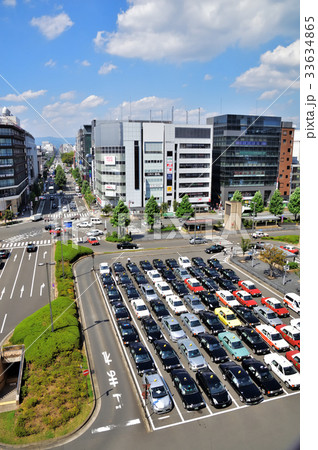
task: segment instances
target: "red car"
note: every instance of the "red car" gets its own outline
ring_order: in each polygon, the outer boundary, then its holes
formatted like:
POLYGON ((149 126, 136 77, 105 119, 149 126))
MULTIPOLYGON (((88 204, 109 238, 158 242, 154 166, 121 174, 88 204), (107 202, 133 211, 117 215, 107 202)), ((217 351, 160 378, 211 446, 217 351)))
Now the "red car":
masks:
POLYGON ((260 290, 256 288, 255 284, 252 281, 248 280, 242 280, 238 282, 238 285, 244 290, 250 294, 254 297, 261 297, 262 295, 260 290))
POLYGON ((92 245, 98 245, 100 244, 98 240, 96 238, 92 237, 88 237, 87 242, 91 244, 92 245))
POLYGON ((290 245, 281 245, 280 248, 290 252, 297 255, 298 253, 299 255, 299 249, 290 245))
POLYGON ((204 288, 196 278, 189 278, 184 280, 186 285, 191 291, 196 293, 197 292, 204 291, 204 288))
POLYGON ((275 298, 269 297, 265 297, 267 298, 262 298, 261 303, 269 308, 275 312, 276 312, 279 317, 288 317, 289 315, 289 313, 287 309, 282 305, 280 301, 275 298))
POLYGON ((258 304, 254 299, 253 299, 251 294, 243 290, 237 290, 239 291, 234 291, 233 294, 239 302, 240 303, 245 306, 251 308, 259 305, 258 304))
POLYGON ((57 229, 53 229, 49 230, 49 233, 56 236, 60 236, 61 232, 61 228, 55 228, 57 229))
POLYGON ((296 350, 294 350, 286 352, 286 358, 291 362, 292 362, 296 369, 300 372, 300 351, 296 350))
POLYGON ((278 330, 285 340, 297 350, 300 350, 300 332, 294 327, 290 325, 277 325, 275 328, 278 330))

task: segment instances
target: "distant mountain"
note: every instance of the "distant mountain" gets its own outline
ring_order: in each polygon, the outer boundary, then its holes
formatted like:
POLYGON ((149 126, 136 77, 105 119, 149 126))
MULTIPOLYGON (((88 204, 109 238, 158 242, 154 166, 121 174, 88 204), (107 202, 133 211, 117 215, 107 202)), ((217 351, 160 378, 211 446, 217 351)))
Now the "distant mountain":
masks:
POLYGON ((72 145, 75 145, 75 137, 69 137, 61 138, 49 136, 47 137, 36 137, 35 140, 36 145, 41 145, 43 141, 47 141, 51 143, 58 149, 60 146, 60 145, 68 143, 72 145))

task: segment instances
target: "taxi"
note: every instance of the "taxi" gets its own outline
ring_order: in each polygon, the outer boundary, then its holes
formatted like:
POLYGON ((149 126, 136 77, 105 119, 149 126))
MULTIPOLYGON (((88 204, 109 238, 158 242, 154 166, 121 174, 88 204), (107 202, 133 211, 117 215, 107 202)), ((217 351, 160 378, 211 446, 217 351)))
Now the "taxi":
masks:
POLYGON ((204 291, 204 288, 199 281, 195 278, 187 278, 189 279, 185 279, 185 283, 188 288, 193 292, 198 293, 196 292, 204 291))
POLYGON ((219 307, 221 308, 216 308, 214 311, 215 314, 223 324, 227 326, 231 329, 233 329, 242 325, 241 321, 238 319, 231 309, 230 309, 226 307, 219 307))
POLYGON ((276 328, 285 340, 297 350, 300 350, 300 332, 294 327, 290 325, 278 325, 274 328, 276 328))
POLYGON ((244 306, 249 307, 247 308, 252 308, 259 305, 258 304, 255 299, 253 299, 251 294, 244 290, 236 290, 238 291, 234 291, 233 294, 235 296, 239 303, 240 303, 244 306))
POLYGON ((272 348, 273 348, 279 352, 287 351, 289 350, 289 346, 287 342, 283 339, 281 335, 275 328, 270 325, 260 325, 255 327, 255 329, 260 335, 267 344, 272 348))
POLYGON ((248 280, 242 280, 238 282, 238 284, 241 288, 247 292, 253 296, 251 297, 260 297, 262 296, 261 292, 255 285, 252 281, 248 280))
POLYGON ((281 303, 278 299, 271 297, 265 297, 261 299, 261 303, 269 308, 273 311, 281 318, 287 317, 289 316, 289 312, 288 311, 281 303))

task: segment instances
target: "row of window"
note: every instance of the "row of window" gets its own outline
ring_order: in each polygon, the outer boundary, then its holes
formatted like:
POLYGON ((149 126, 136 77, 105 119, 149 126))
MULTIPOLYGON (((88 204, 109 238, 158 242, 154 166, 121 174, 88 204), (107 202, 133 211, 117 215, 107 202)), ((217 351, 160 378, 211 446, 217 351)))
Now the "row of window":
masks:
POLYGON ((180 159, 206 159, 211 158, 211 157, 210 153, 187 153, 189 154, 180 153, 179 156, 180 159))

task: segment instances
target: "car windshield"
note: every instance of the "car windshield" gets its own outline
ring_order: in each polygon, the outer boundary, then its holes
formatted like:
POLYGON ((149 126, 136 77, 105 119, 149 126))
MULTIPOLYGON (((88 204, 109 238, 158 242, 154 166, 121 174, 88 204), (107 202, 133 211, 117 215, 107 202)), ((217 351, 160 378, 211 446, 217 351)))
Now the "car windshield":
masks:
POLYGON ((195 383, 190 381, 188 381, 184 384, 181 384, 180 382, 180 389, 183 395, 186 395, 196 393, 198 392, 198 389, 195 383))
POLYGON ((216 349, 219 348, 219 344, 216 342, 212 343, 209 343, 208 346, 210 350, 216 349))
POLYGON ((267 316, 268 319, 275 319, 276 318, 276 314, 274 312, 272 313, 268 313, 267 316))
POLYGON ((148 354, 146 353, 142 353, 140 354, 136 354, 135 357, 135 361, 138 363, 142 362, 146 362, 150 361, 150 358, 148 354))
POLYGON ((181 329, 180 325, 178 324, 172 324, 171 327, 171 331, 180 331, 181 329))
POLYGON ((253 284, 248 284, 247 287, 249 289, 256 289, 256 286, 253 284))
POLYGON ((209 389, 212 394, 220 393, 220 392, 224 391, 224 387, 221 382, 214 377, 209 379, 209 389))
POLYGON ((209 317, 208 322, 208 323, 212 325, 219 324, 219 320, 215 317, 209 317))
POLYGON ((260 369, 258 373, 257 371, 256 374, 257 378, 259 378, 264 381, 269 381, 273 379, 274 379, 270 371, 265 368, 264 369, 260 369))
POLYGON ((192 305, 201 305, 201 302, 197 299, 193 299, 192 301, 192 305))
POLYGON ((168 285, 164 285, 163 287, 162 285, 162 290, 165 291, 171 290, 170 289, 168 285))
POLYGON ((160 278, 160 274, 152 274, 152 278, 160 278))
POLYGON ((294 340, 300 340, 300 333, 293 333, 292 336, 294 340))
POLYGON ((183 258, 182 261, 184 263, 190 263, 189 259, 187 258, 183 258))
POLYGON ((294 367, 293 366, 290 366, 283 368, 284 374, 287 375, 292 375, 297 373, 294 367))
POLYGON ((127 311, 125 307, 126 306, 121 306, 123 307, 117 307, 116 309, 116 313, 126 313, 127 311))
POLYGON ((246 294, 242 295, 243 300, 247 301, 248 300, 252 300, 252 296, 249 294, 246 294))
POLYGON ((182 301, 178 300, 179 301, 174 301, 173 303, 175 307, 182 306, 183 305, 182 301))
POLYGON ((188 275, 188 274, 187 270, 181 270, 178 272, 182 275, 188 275))
POLYGON ((147 307, 144 305, 137 305, 136 308, 137 311, 143 311, 147 310, 147 307))
POLYGON ((159 330, 157 325, 155 324, 150 325, 148 328, 147 328, 149 332, 155 332, 159 330))
POLYGON ((244 375, 238 378, 235 378, 233 379, 234 383, 238 386, 246 386, 251 384, 251 380, 248 375, 244 376, 244 375))
POLYGON ((231 346, 233 347, 231 348, 238 349, 243 348, 243 346, 241 342, 239 341, 235 341, 233 342, 232 342, 231 346))
POLYGON ((161 352, 161 356, 163 360, 164 359, 171 358, 175 356, 175 354, 173 350, 165 350, 161 352))
POLYGON ((201 326, 201 324, 199 320, 193 320, 195 321, 191 321, 190 324, 191 327, 197 327, 201 326))
POLYGON ((154 295, 155 293, 153 289, 148 289, 146 292, 147 295, 154 295))
POLYGON ((271 340, 273 341, 277 341, 282 339, 280 334, 278 333, 273 334, 271 336, 271 340))
POLYGON ((262 342, 262 341, 261 337, 257 334, 250 334, 248 337, 249 341, 253 343, 255 343, 262 342))
POLYGON ((192 285, 194 287, 199 287, 200 285, 200 283, 198 282, 193 282, 192 285))
POLYGON ((127 328, 122 330, 122 335, 125 336, 134 334, 134 330, 131 328, 127 328))
POLYGON ((163 385, 155 387, 151 390, 153 399, 154 398, 161 398, 167 395, 167 392, 164 386, 163 385))
POLYGON ((190 358, 193 358, 201 356, 200 351, 197 349, 196 349, 189 351, 189 353, 188 354, 190 358))
POLYGON ((233 314, 227 314, 226 316, 226 320, 229 320, 227 321, 231 320, 235 320, 236 318, 237 317, 233 314))

